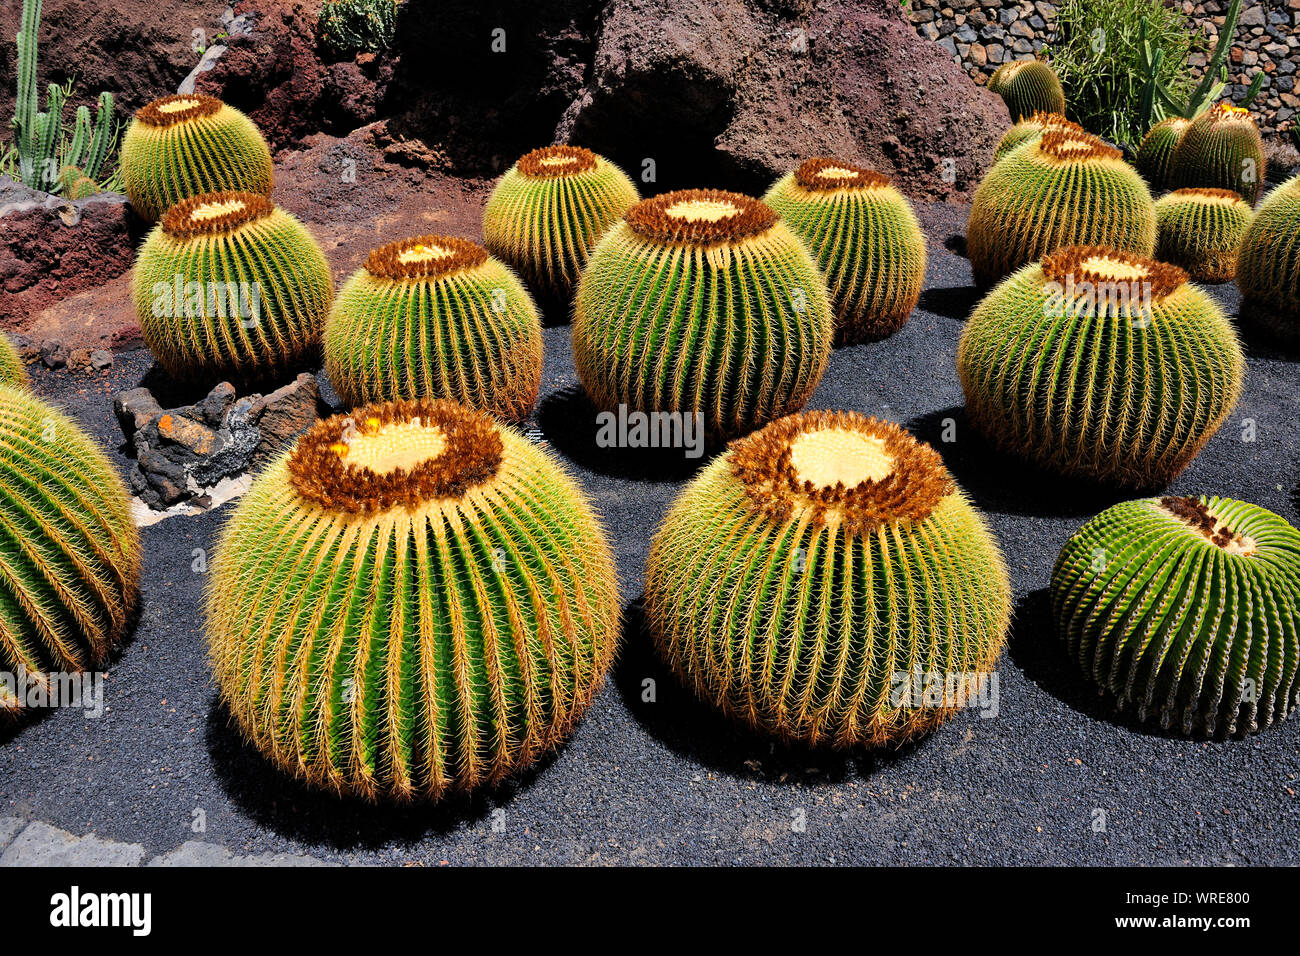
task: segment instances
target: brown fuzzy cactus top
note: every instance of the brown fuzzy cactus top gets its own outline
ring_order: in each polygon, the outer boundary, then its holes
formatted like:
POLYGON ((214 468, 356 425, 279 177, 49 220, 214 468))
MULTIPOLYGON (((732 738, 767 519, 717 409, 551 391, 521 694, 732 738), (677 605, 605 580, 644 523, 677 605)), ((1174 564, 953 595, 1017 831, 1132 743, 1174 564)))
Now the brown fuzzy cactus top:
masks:
POLYGON ((624 217, 632 230, 645 237, 665 242, 701 245, 737 241, 760 234, 773 226, 778 218, 775 212, 762 202, 739 193, 712 189, 689 189, 666 193, 642 201, 631 207, 624 217))
POLYGON ((1079 162, 1098 159, 1109 160, 1122 160, 1122 153, 1099 138, 1080 130, 1057 127, 1051 127, 1044 133, 1040 142, 1040 149, 1046 155, 1061 162, 1079 162))
POLYGON ((226 191, 200 195, 183 200, 171 207, 163 217, 162 228, 166 234, 178 239, 188 239, 203 235, 217 235, 229 233, 240 227, 270 215, 277 206, 264 196, 256 193, 226 191))
POLYGON ((526 154, 517 161, 516 168, 522 175, 534 178, 550 178, 573 175, 594 169, 597 164, 597 155, 585 148, 562 145, 555 145, 536 149, 526 154))
POLYGON ((1136 254, 1098 246, 1069 246, 1058 250, 1045 258, 1041 264, 1044 277, 1062 284, 1072 281, 1076 286, 1088 283, 1095 287, 1104 284, 1137 282, 1148 286, 1152 301, 1159 302, 1187 283, 1188 275, 1184 270, 1172 264, 1159 262, 1136 254), (1097 265, 1098 260, 1116 264, 1117 268, 1107 272, 1106 267, 1097 265))
POLYGON ((409 279, 431 279, 479 266, 487 261, 488 251, 472 241, 457 237, 437 235, 425 235, 391 242, 370 251, 365 264, 366 270, 374 276, 396 280, 409 279))
POLYGON ((1255 549, 1254 542, 1234 532, 1227 525, 1222 525, 1207 505, 1195 498, 1189 497, 1166 496, 1159 499, 1160 505, 1171 514, 1183 521, 1213 544, 1221 549, 1243 554, 1253 554, 1255 549))
POLYGON ((154 100, 137 111, 136 118, 145 125, 156 127, 168 127, 182 122, 216 114, 224 104, 217 98, 203 94, 180 94, 167 96, 154 100))
POLYGON ((795 181, 802 187, 809 190, 828 191, 847 189, 880 188, 891 184, 890 177, 874 170, 831 157, 815 157, 802 163, 795 172, 795 181))
POLYGON ((849 533, 863 534, 891 524, 923 521, 956 486, 938 453, 896 425, 854 412, 813 411, 781 418, 760 431, 732 443, 727 454, 733 475, 744 485, 752 510, 776 522, 788 522, 798 510, 810 510, 813 524, 841 523, 849 533), (822 444, 802 467, 818 469, 824 477, 814 483, 798 462, 801 440, 811 437, 822 444), (857 435, 867 441, 858 443, 868 457, 850 463, 851 452, 845 453, 857 435), (869 475, 849 486, 834 476, 856 473, 869 475))

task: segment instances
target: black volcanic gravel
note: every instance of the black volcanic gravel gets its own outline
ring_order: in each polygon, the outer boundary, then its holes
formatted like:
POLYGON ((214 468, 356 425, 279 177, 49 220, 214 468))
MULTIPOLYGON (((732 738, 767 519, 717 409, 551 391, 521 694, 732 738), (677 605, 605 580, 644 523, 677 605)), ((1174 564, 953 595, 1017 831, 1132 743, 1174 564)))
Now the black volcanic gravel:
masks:
MULTIPOLYGON (((0 733, 0 815, 18 815, 164 852, 192 838, 220 844, 237 853, 285 851, 361 863, 661 863, 1282 864, 1294 862, 1300 822, 1300 717, 1244 741, 1189 742, 1119 719, 1073 671, 1049 625, 1046 590, 1053 561, 1067 538, 1086 518, 1125 496, 1058 481, 991 452, 966 426, 953 362, 958 334, 975 298, 967 262, 943 246, 963 222, 960 207, 933 207, 923 212, 932 241, 927 292, 907 327, 888 342, 838 350, 810 407, 855 409, 900 422, 941 451, 957 479, 989 514, 1008 559, 1017 597, 1011 648, 1000 663, 1000 709, 995 719, 970 711, 904 752, 843 755, 784 748, 739 729, 694 701, 653 657, 638 610, 648 537, 692 466, 672 450, 653 457, 595 449, 593 413, 577 389, 566 326, 546 329, 546 373, 536 423, 596 500, 616 549, 628 624, 620 662, 573 739, 541 767, 503 790, 434 807, 376 808, 312 793, 280 774, 243 743, 218 705, 204 654, 200 606, 205 576, 192 570, 196 549, 210 548, 230 506, 200 517, 168 519, 143 531, 146 560, 140 623, 106 679, 108 711, 101 720, 64 710, 0 733), (957 441, 941 443, 944 418, 956 421, 957 441), (206 816, 206 833, 191 830, 196 809, 206 816), (656 701, 643 703, 645 680, 655 681, 656 701)), ((1179 494, 1215 493, 1252 500, 1297 523, 1298 365, 1252 341, 1246 392, 1230 420, 1169 491, 1179 494), (1255 419, 1256 441, 1242 441, 1243 419, 1255 419)), ((109 397, 139 382, 151 364, 147 352, 122 353, 106 379, 41 371, 36 388, 75 414, 127 469, 109 397)), ((1238 302, 1232 286, 1212 291, 1233 316, 1238 302)))

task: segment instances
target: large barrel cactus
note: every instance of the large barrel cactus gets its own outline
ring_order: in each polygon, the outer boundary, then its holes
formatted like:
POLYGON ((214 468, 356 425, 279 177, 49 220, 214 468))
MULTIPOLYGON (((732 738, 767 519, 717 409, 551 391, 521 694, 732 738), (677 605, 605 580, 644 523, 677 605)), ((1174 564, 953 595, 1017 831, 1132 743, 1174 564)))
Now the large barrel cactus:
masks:
POLYGON ((324 332, 325 365, 334 388, 348 406, 395 399, 448 398, 515 422, 527 418, 539 391, 542 363, 542 334, 539 314, 530 296, 510 270, 474 242, 449 236, 423 236, 387 244, 370 252, 365 265, 341 287, 324 332))
POLYGON ((1245 201, 1253 205, 1258 199, 1264 187, 1266 172, 1266 162, 1260 133, 1249 110, 1224 104, 1218 104, 1201 114, 1187 126, 1170 160, 1170 184, 1172 188, 1189 188, 1193 187, 1229 189, 1239 193, 1245 201))
POLYGON ((988 88, 1002 97, 1013 122, 1017 122, 1038 112, 1065 114, 1065 101, 1063 88, 1054 70, 1045 62, 1028 59, 1005 63, 996 70, 989 79, 988 88))
POLYGON ((1238 256, 1237 283, 1243 295, 1243 317, 1262 326, 1280 341, 1291 346, 1300 345, 1300 177, 1296 177, 1276 188, 1263 201, 1242 238, 1238 256))
POLYGON ((724 712, 780 738, 840 746, 896 744, 926 732, 950 717, 993 667, 1005 643, 1012 597, 1002 557, 983 518, 953 482, 937 453, 894 425, 850 412, 811 412, 785 418, 735 442, 683 491, 652 540, 645 595, 648 621, 659 650, 686 684, 724 712))
POLYGON ((74 422, 38 398, 5 384, 0 387, 0 557, 0 669, 14 678, 12 684, 0 683, 0 711, 19 712, 30 701, 32 688, 51 688, 55 676, 103 667, 123 637, 137 593, 141 551, 123 483, 107 458, 74 422))
POLYGON ((976 190, 967 227, 967 250, 976 282, 987 286, 1062 247, 1073 245, 1098 245, 1148 256, 1154 252, 1156 225, 1154 203, 1145 182, 1122 159, 1119 152, 1092 135, 1066 130, 1049 130, 1036 142, 1011 152, 994 165, 976 190))
POLYGON ((687 190, 663 194, 636 204, 597 246, 579 287, 573 331, 575 360, 582 382, 598 407, 611 410, 622 404, 632 410, 700 413, 710 434, 734 436, 803 407, 821 377, 830 354, 834 319, 824 280, 802 243, 766 204, 740 194, 714 190, 687 190))
POLYGON ((834 158, 820 157, 808 160, 775 184, 763 198, 807 245, 825 277, 836 316, 837 340, 847 343, 882 339, 902 328, 921 295, 926 263, 926 242, 911 206, 885 175, 834 158))
POLYGON ((1152 126, 1144 138, 1136 154, 1135 165, 1154 193, 1170 188, 1173 155, 1191 121, 1183 117, 1170 117, 1152 126))
POLYGON ((1004 134, 995 150, 994 162, 1001 160, 1004 156, 1025 143, 1038 141, 1044 133, 1050 130, 1077 132, 1087 132, 1081 127, 1070 121, 1060 114, 1037 111, 1030 116, 1024 118, 1017 122, 1004 134))
POLYGON ((295 218, 258 194, 230 192, 197 196, 174 205, 147 238, 137 255, 131 289, 143 338, 160 363, 173 378, 222 376, 251 380, 278 375, 304 361, 317 348, 333 294, 333 277, 321 250, 305 227, 295 218))
POLYGON ((537 149, 520 158, 505 174, 492 193, 484 210, 483 231, 486 249, 516 269, 533 292, 548 306, 567 306, 591 251, 602 235, 640 198, 634 184, 617 166, 585 148, 561 145, 537 149))
POLYGON ((29 383, 29 377, 22 359, 12 342, 4 335, 0 333, 0 385, 6 385, 21 388, 27 387, 29 383))
POLYGON ((183 94, 157 99, 139 110, 124 135, 121 148, 121 167, 124 190, 137 212, 150 223, 158 220, 170 207, 184 199, 207 193, 230 191, 249 192, 269 196, 274 182, 270 149, 254 124, 242 113, 213 97, 201 94, 183 94))
POLYGON ((429 799, 494 783, 528 766, 567 736, 601 686, 618 644, 620 616, 612 552, 582 492, 547 453, 485 414, 444 400, 374 404, 317 424, 259 476, 230 519, 216 550, 207 602, 207 630, 217 683, 239 727, 274 763, 315 785, 372 799, 429 799))
POLYGON ((1193 188, 1176 190, 1160 198, 1156 203, 1158 233, 1156 259, 1180 266, 1195 280, 1208 283, 1229 282, 1235 277, 1239 243, 1252 217, 1251 207, 1232 190, 1193 188))
POLYGON ((1300 687, 1300 533, 1275 513, 1242 501, 1206 496, 1153 498, 1116 504, 1088 522, 1065 544, 1052 576, 1052 604, 1059 631, 1086 676, 1142 720, 1158 720, 1163 727, 1187 734, 1238 735, 1265 728, 1287 716, 1296 707, 1300 687))
POLYGON ((957 365, 969 417, 978 430, 1004 450, 1061 473, 1122 485, 1146 487, 1164 484, 1190 462, 1228 416, 1242 389, 1245 361, 1236 333, 1217 305, 1177 267, 1114 250, 1068 247, 1018 272, 989 293, 974 310, 958 344, 957 365))

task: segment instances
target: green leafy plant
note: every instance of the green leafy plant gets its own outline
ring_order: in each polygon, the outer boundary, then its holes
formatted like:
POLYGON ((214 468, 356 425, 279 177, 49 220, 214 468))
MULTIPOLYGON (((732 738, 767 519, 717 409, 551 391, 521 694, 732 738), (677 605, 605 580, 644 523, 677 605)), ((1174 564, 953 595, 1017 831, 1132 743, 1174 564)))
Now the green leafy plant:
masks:
POLYGON ((45 111, 41 111, 37 83, 38 34, 42 9, 41 0, 24 0, 21 26, 16 38, 18 61, 15 112, 11 124, 14 130, 14 142, 0 157, 0 170, 31 188, 81 198, 101 189, 119 188, 118 169, 109 160, 116 150, 122 126, 114 121, 114 98, 110 92, 100 93, 93 122, 88 106, 78 106, 71 125, 64 122, 64 110, 72 95, 73 81, 61 85, 52 83, 47 88, 45 111))
POLYGON ((318 28, 322 40, 335 54, 350 55, 363 52, 382 53, 390 47, 394 37, 399 0, 331 0, 323 4, 318 22, 318 28))
POLYGON ((1142 102, 1153 76, 1172 98, 1189 95, 1194 85, 1184 68, 1189 56, 1204 49, 1205 41, 1180 12, 1160 0, 1066 0, 1058 10, 1055 36, 1045 51, 1060 79, 1066 94, 1067 115, 1089 131, 1123 145, 1136 147, 1151 124, 1141 113, 1142 102))

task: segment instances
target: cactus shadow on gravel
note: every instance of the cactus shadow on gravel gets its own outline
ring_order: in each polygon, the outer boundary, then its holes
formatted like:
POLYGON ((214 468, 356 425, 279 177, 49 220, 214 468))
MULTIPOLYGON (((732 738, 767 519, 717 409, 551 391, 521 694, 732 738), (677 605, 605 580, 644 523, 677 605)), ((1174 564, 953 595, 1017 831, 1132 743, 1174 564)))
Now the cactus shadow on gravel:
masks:
POLYGON ((922 293, 918 303, 919 309, 950 319, 964 323, 980 300, 983 292, 977 286, 967 286, 939 287, 926 288, 922 293))
POLYGON ((341 796, 309 786, 276 766, 244 738, 225 705, 213 696, 205 729, 205 742, 219 786, 232 803, 259 825, 306 846, 325 846, 337 850, 378 849, 397 842, 414 842, 430 834, 443 835, 484 819, 492 810, 509 802, 515 793, 528 787, 563 751, 565 743, 549 752, 528 770, 496 786, 465 794, 454 794, 434 803, 418 800, 405 804, 389 801, 372 803, 355 796, 341 796))
POLYGON ((1137 491, 1110 487, 1053 474, 998 450, 974 429, 966 415, 964 406, 954 406, 911 419, 904 426, 916 436, 931 445, 942 455, 949 470, 960 486, 978 502, 984 511, 1039 517, 1091 517, 1113 504, 1139 496, 1137 491), (943 441, 944 433, 951 428, 955 433, 956 441, 943 441))
POLYGON ((706 442, 699 458, 686 457, 686 449, 642 448, 605 448, 597 445, 597 417, 599 411, 582 388, 574 386, 547 395, 538 406, 534 415, 537 425, 558 451, 579 466, 609 477, 645 482, 686 481, 725 446, 713 441, 706 442))
POLYGON ((784 743, 753 730, 715 710, 680 681, 656 651, 645 618, 642 597, 624 608, 624 641, 612 676, 626 709, 645 730, 675 754, 730 776, 791 785, 864 779, 881 767, 891 765, 927 743, 928 736, 893 749, 839 751, 828 748, 784 743), (646 680, 652 680, 656 699, 645 702, 646 680))

